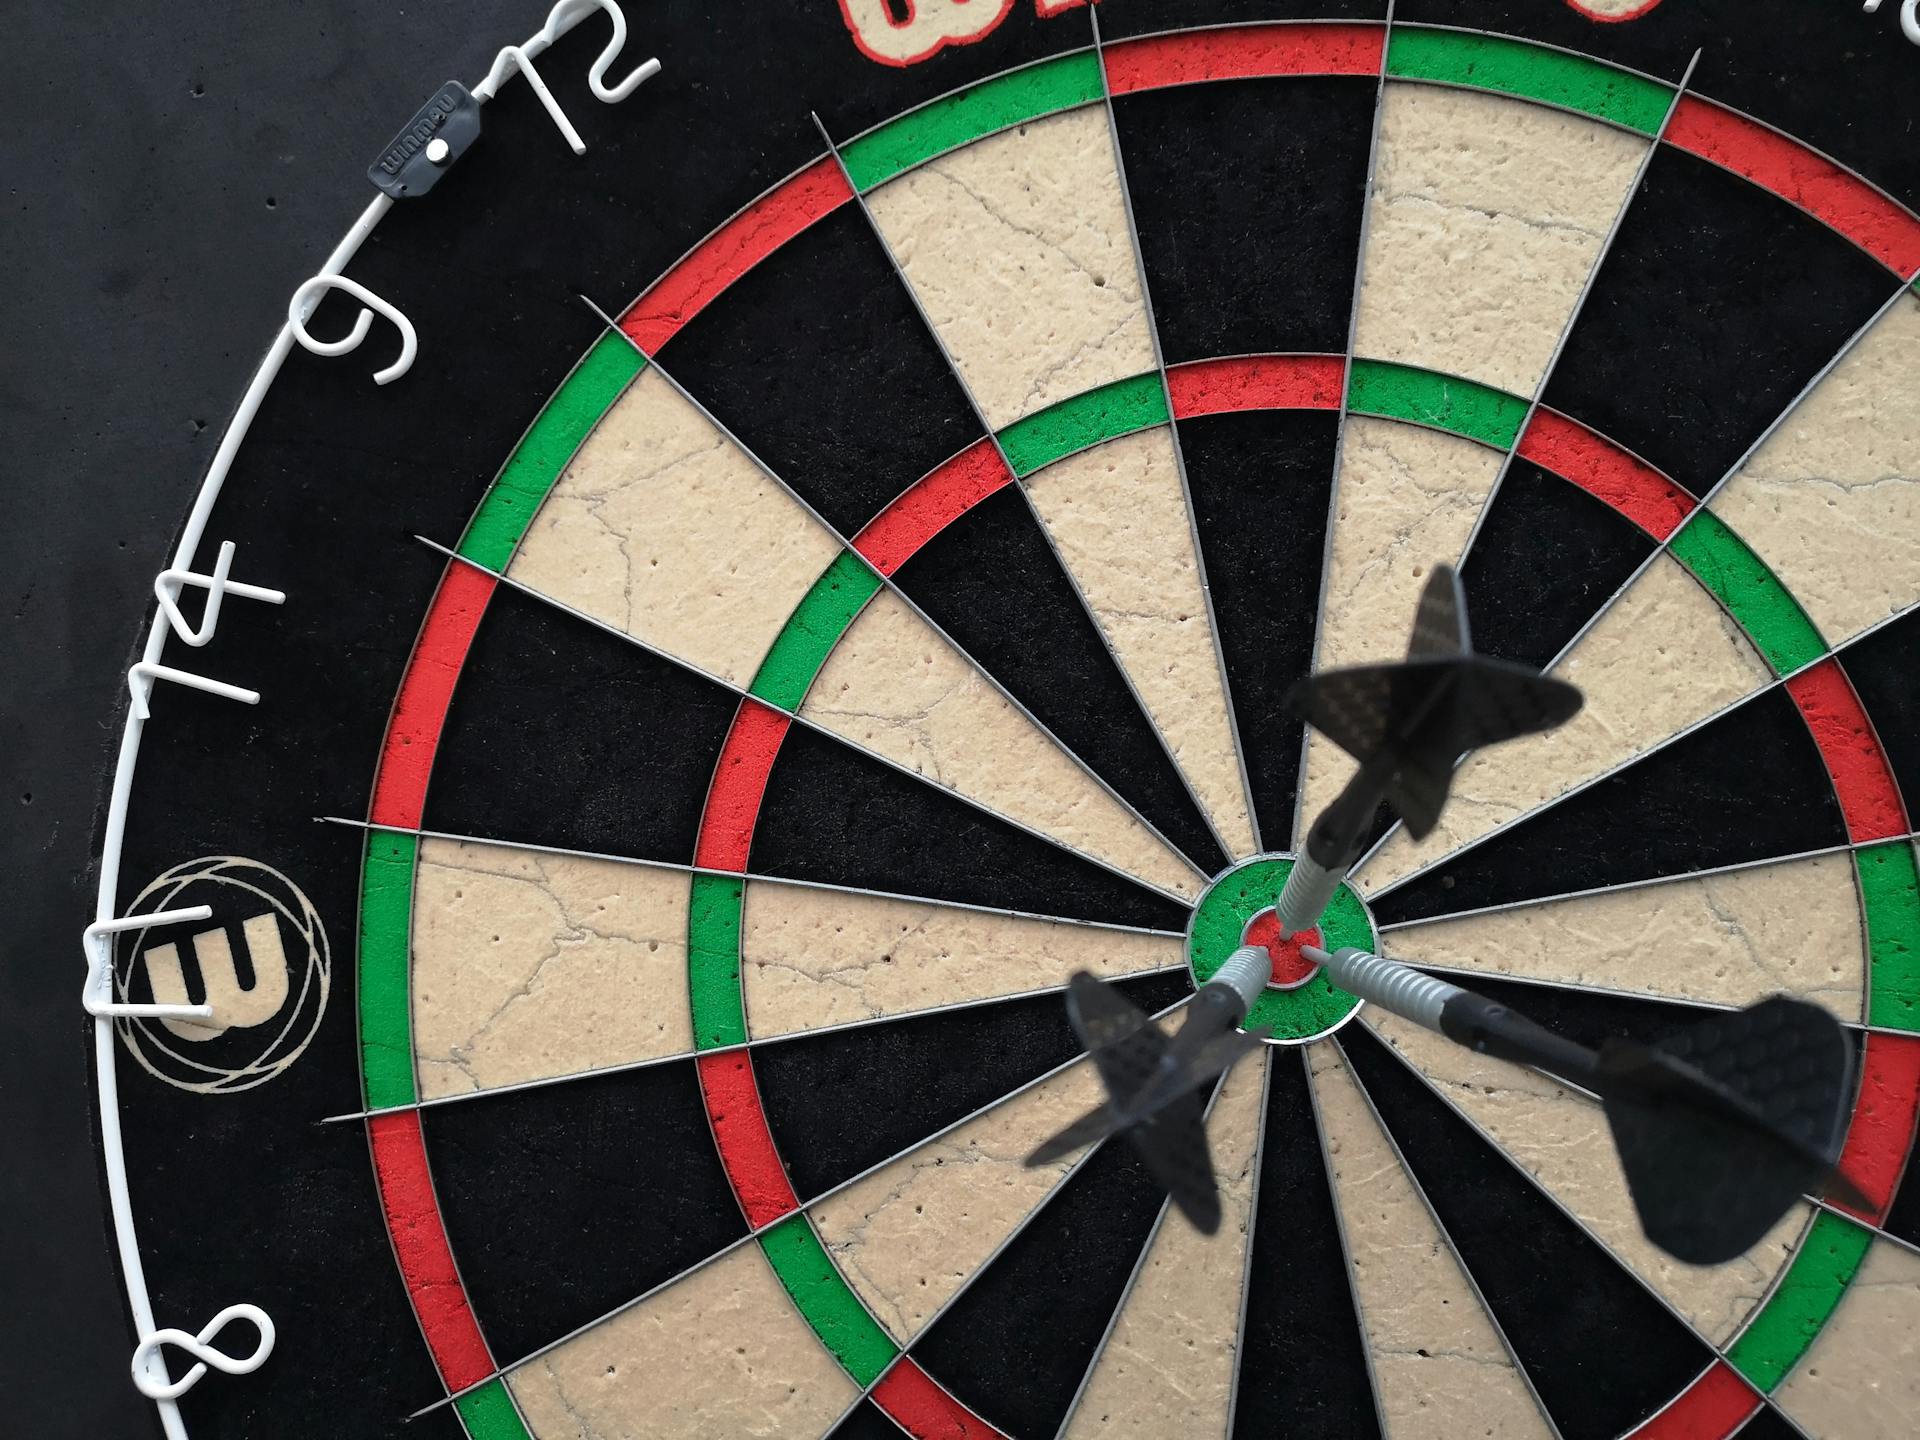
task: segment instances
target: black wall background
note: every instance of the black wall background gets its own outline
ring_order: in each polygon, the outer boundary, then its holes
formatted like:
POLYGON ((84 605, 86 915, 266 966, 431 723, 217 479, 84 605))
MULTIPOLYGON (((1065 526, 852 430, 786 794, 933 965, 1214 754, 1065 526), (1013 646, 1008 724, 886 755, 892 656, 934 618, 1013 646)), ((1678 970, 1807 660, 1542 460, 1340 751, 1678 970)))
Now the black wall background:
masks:
MULTIPOLYGON (((542 23, 544 0, 340 0, 242 4, 13 3, 0 8, 10 35, 0 60, 0 676, 0 1137, 0 1434, 46 1440, 146 1437, 158 1427, 128 1378, 129 1340, 94 1143, 90 1028, 79 1005, 81 927, 91 918, 96 837, 126 704, 124 678, 154 608, 150 589, 241 393, 284 315, 286 301, 371 196, 364 167, 441 80, 478 81, 499 46, 523 39, 542 23)), ((644 7, 630 7, 636 45, 645 45, 644 7)))

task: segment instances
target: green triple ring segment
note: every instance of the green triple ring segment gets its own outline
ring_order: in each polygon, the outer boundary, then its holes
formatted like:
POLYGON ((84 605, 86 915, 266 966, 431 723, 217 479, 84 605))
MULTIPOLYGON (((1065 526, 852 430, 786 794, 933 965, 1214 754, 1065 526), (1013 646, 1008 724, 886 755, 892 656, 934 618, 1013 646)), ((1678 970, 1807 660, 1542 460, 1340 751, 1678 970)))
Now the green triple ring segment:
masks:
MULTIPOLYGON (((1189 923, 1186 949, 1189 967, 1197 986, 1206 984, 1241 944, 1246 925, 1258 913, 1274 906, 1295 862, 1290 858, 1271 856, 1247 860, 1218 876, 1201 896, 1189 923)), ((1363 1002, 1357 997, 1332 985, 1320 970, 1292 990, 1267 990, 1256 1002, 1243 1023, 1245 1029, 1268 1027, 1275 1043, 1296 1044, 1327 1035, 1351 1017, 1363 1002)), ((1370 915, 1355 892, 1342 883, 1318 923, 1327 949, 1352 946, 1373 952, 1378 947, 1370 915)))

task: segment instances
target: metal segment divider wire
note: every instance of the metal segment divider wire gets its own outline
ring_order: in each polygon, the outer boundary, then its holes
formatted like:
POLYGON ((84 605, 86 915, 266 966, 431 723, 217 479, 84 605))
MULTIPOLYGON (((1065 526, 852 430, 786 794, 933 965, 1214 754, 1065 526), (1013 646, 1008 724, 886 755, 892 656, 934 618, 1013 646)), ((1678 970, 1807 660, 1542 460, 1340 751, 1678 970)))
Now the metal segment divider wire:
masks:
POLYGON ((728 691, 739 700, 769 705, 805 729, 844 745, 907 778, 941 791, 964 804, 1062 850, 1087 863, 1182 906, 1192 903, 1188 898, 1134 874, 1063 839, 1048 834, 957 789, 942 784, 900 762, 838 732, 796 709, 790 711, 761 699, 751 688, 720 676, 607 621, 580 610, 521 581, 460 555, 455 549, 419 535, 420 542, 461 565, 468 566, 537 601, 728 691))
MULTIPOLYGON (((1387 0, 1381 44, 1381 56, 1369 147, 1361 197, 1361 219, 1350 301, 1338 422, 1324 526, 1318 593, 1315 609, 1314 634, 1308 662, 1309 674, 1319 667, 1325 642, 1332 564, 1339 512, 1341 474, 1344 466, 1360 308, 1364 291, 1366 254, 1371 234, 1372 198, 1378 170, 1388 76, 1388 63, 1398 0, 1387 0)), ((1296 769, 1292 824, 1288 848, 1305 859, 1305 830, 1303 818, 1313 728, 1303 724, 1300 754, 1296 769)))
POLYGON ((1110 83, 1097 5, 1087 6, 1115 174, 1119 185, 1137 281, 1139 285, 1155 369, 1159 376, 1171 443, 1189 528, 1189 537, 1215 657, 1217 675, 1228 722, 1241 789, 1256 854, 1264 851, 1265 845, 1254 795, 1205 560, 1168 369, 1139 232, 1110 83))
MULTIPOLYGON (((1729 1347, 1714 1343, 1664 1294, 1620 1256, 1589 1222, 1558 1196, 1481 1123, 1466 1111, 1413 1061, 1369 1024, 1368 1028, 1375 1039, 1396 1063, 1406 1068, 1427 1091, 1495 1152, 1520 1178, 1566 1218, 1599 1252, 1683 1327, 1701 1347, 1724 1365, 1729 1347)), ((1798 1428, 1768 1393, 1759 1394, 1763 1405, 1798 1432, 1798 1428)), ((1784 1264, 1772 1283, 1777 1287, 1789 1266, 1784 1264)), ((1553 1082, 1577 1094, 1577 1087, 1569 1087, 1556 1076, 1553 1082)), ((1749 1317, 1760 1309, 1757 1302, 1749 1317)))
MULTIPOLYGON (((810 115, 861 211, 902 292, 907 296, 928 337, 938 350, 980 428, 994 450, 1090 624, 1222 856, 1231 859, 1232 849, 1227 845, 1212 814, 1205 805, 1117 651, 1112 640, 1032 499, 1026 480, 1013 465, 1000 433, 993 429, 973 389, 931 317, 853 177, 838 146, 817 112, 810 115)), ((1177 854, 1185 855, 1142 816, 1140 821, 1177 854)))
MULTIPOLYGON (((888 574, 879 574, 880 586, 905 606, 1055 748, 1166 848, 1167 852, 1200 881, 1210 879, 1200 867, 1163 836, 1105 777, 1050 729, 986 667, 941 626, 888 574)), ((610 331, 641 354, 650 368, 769 480, 798 505, 845 550, 856 554, 851 538, 826 521, 824 516, 685 387, 658 358, 648 355, 604 308, 582 293, 579 297, 610 331)), ((1193 901, 1181 896, 1182 905, 1193 901)))
MULTIPOLYGON (((1527 809, 1456 845, 1386 884, 1367 892, 1368 903, 1375 903, 1409 883, 1616 776, 1767 695, 1784 688, 1797 677, 1839 656, 1846 649, 1920 609, 1919 600, 1868 627, 1843 644, 1776 675, 1751 691, 1732 700, 1657 741, 1527 809)), ((1600 887, 1579 894, 1601 893, 1689 877, 1688 875, 1653 877, 1647 880, 1600 887)), ((1828 853, 1888 842, 1878 839, 1832 846, 1812 853, 1828 853)), ((1503 905, 1465 913, 1481 913, 1513 906, 1503 905)), ((1727 869, 1777 862, 1763 860, 1727 869)), ((1539 898, 1514 903, 1519 905, 1541 903, 1539 898)))

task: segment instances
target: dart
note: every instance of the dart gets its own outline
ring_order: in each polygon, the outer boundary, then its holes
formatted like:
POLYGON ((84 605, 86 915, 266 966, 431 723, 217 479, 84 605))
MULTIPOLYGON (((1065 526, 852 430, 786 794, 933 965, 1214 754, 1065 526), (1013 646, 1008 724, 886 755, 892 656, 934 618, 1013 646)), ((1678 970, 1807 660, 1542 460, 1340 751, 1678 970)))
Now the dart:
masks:
POLYGON ((1823 1192, 1855 1208, 1871 1204, 1836 1167, 1847 1127, 1853 1063, 1842 1027, 1825 1009, 1781 995, 1706 1021, 1655 1044, 1609 1038, 1596 1051, 1562 1037, 1495 1001, 1391 960, 1351 947, 1328 951, 1308 945, 1302 953, 1324 967, 1333 984, 1482 1054, 1541 1069, 1599 1096, 1642 1228, 1652 1242, 1683 1262, 1705 1266, 1732 1260, 1756 1244, 1802 1194, 1823 1192))
POLYGON ((1583 699, 1576 688, 1524 666, 1476 655, 1472 649, 1463 588, 1453 568, 1437 564, 1423 592, 1403 662, 1340 668, 1299 680, 1286 699, 1292 709, 1361 763, 1347 785, 1315 820, 1277 906, 1283 937, 1313 926, 1358 855, 1369 822, 1383 801, 1393 808, 1415 838, 1423 838, 1437 822, 1460 758, 1469 750, 1557 727, 1578 712, 1583 699))
POLYGON ((1170 1036, 1117 989, 1081 971, 1068 984, 1068 1014, 1075 1031, 1093 1059, 1109 1098, 1040 1145, 1025 1160, 1028 1167, 1049 1163, 1076 1149, 1125 1131, 1151 1171, 1191 1223, 1206 1235, 1217 1231, 1222 1215, 1204 1130, 1199 1090, 1263 1044, 1267 1031, 1241 1031, 1239 1025, 1272 976, 1272 960, 1264 947, 1242 946, 1187 1005, 1181 1030, 1170 1036))

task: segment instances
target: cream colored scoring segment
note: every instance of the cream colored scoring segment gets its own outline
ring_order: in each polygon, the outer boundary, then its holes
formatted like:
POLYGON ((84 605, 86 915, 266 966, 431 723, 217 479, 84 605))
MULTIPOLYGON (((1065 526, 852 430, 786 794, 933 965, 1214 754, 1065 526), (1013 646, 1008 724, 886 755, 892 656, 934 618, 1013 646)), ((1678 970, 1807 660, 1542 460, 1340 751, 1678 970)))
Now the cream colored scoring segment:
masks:
POLYGON ((1038 471, 1026 480, 1029 495, 1106 636, 1200 800, 1235 856, 1247 856, 1255 850, 1211 625, 1192 538, 1192 528, 1169 429, 1161 427, 1110 441, 1038 471))
POLYGON ((1765 686, 1773 675, 1744 634, 1678 560, 1662 552, 1553 671, 1583 690, 1583 710, 1560 729, 1475 752, 1456 774, 1450 797, 1435 829, 1420 843, 1399 830, 1356 877, 1367 890, 1375 889, 1604 772, 1765 686))
POLYGON ((1351 1260, 1351 1271, 1388 1435, 1394 1440, 1452 1440, 1466 1435, 1522 1440, 1553 1435, 1512 1358, 1334 1046, 1309 1047, 1314 1089, 1333 1170, 1333 1185, 1351 1260))
POLYGON ((1142 879, 1184 895, 1197 895, 1200 883, 1194 871, 1083 770, 889 588, 871 599, 830 653, 799 710, 800 716, 1011 818, 1142 879))
POLYGON ((824 1026, 876 1019, 1063 985, 1077 969, 1110 978, 1181 966, 1185 962, 1182 938, 1007 916, 934 904, 757 881, 747 883, 742 941, 744 994, 749 1032, 756 1037, 802 1032, 824 1026))
POLYGON ((1040 1143, 1101 1101, 1102 1092, 1093 1067, 1082 1061, 918 1148, 810 1209, 816 1228, 846 1279, 881 1324, 902 1344, 916 1335, 1019 1225, 1049 1195, 1084 1152, 1078 1151, 1049 1165, 1027 1169, 1024 1158, 1040 1143))
POLYGON ((872 215, 994 430, 1056 401, 1152 368, 1154 360, 1105 110, 1096 105, 1029 122, 931 161, 877 188, 867 196, 872 215))
POLYGON ((749 1242, 507 1374, 507 1382, 536 1440, 704 1440, 717 1436, 817 1438, 858 1396, 857 1388, 802 1319, 756 1243, 749 1242))
POLYGON ((1882 1239, 1872 1245, 1834 1315, 1827 1322, 1804 1357, 1773 1395, 1780 1407, 1810 1433, 1831 1440, 1910 1440, 1920 1408, 1920 1255, 1882 1239))
POLYGON ((739 686, 749 685, 774 638, 840 547, 828 532, 650 367, 613 405, 576 454, 537 513, 506 574, 526 585, 739 686))
POLYGON ((430 1099, 688 1052, 693 1048, 686 988, 687 883, 684 874, 652 867, 426 837, 420 847, 412 916, 412 1006, 418 1077, 422 1098, 430 1099))
POLYGON ((1794 411, 1716 498, 1711 508, 1757 551, 1807 611, 1833 646, 1920 600, 1920 397, 1913 378, 1920 373, 1920 298, 1903 297, 1794 411))
POLYGON ((1259 1130, 1265 1060, 1275 1052, 1267 1051, 1230 1071, 1208 1118, 1207 1131, 1222 1201, 1222 1222, 1216 1235, 1201 1235, 1175 1208, 1169 1205, 1132 1289, 1120 1311, 1065 1434, 1066 1440, 1130 1436, 1145 1440, 1169 1436, 1224 1436, 1235 1366, 1237 1325, 1253 1191, 1254 1142, 1259 1130))
MULTIPOLYGON (((1451 434, 1384 419, 1351 416, 1346 424, 1335 505, 1319 666, 1324 668, 1392 660, 1403 656, 1420 594, 1435 563, 1456 563, 1501 466, 1502 453, 1451 434)), ((1317 733, 1310 736, 1302 810, 1307 825, 1334 797, 1353 771, 1353 761, 1317 733)))
POLYGON ((1383 953, 1407 962, 1742 1007, 1783 991, 1824 1006, 1844 1021, 1857 1021, 1862 1014, 1865 950, 1852 866, 1847 855, 1831 855, 1390 930, 1382 934, 1383 953))
POLYGON ((1724 1345, 1751 1316, 1790 1257, 1813 1213, 1810 1204, 1798 1204, 1744 1256, 1720 1266, 1694 1267, 1675 1261, 1646 1239, 1639 1225, 1600 1106, 1539 1073, 1486 1057, 1374 1007, 1362 1019, 1438 1086, 1442 1094, 1493 1138, 1616 1255, 1715 1346, 1724 1345))
POLYGON ((1459 374, 1517 394, 1533 395, 1649 147, 1646 139, 1582 117, 1503 97, 1426 85, 1389 82, 1383 95, 1378 172, 1372 196, 1356 337, 1357 353, 1459 374))

